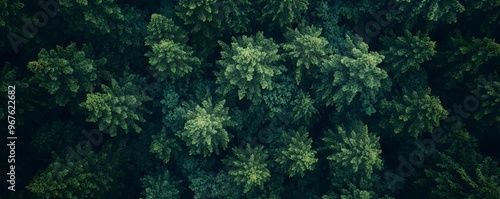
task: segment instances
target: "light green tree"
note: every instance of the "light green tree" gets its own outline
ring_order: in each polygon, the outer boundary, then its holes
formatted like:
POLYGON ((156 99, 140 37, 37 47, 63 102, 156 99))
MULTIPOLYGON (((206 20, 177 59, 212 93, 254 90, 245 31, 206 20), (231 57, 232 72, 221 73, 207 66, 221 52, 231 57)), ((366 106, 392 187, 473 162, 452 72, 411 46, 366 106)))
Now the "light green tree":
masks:
POLYGON ((279 46, 271 39, 264 38, 262 31, 253 36, 244 36, 237 38, 232 38, 231 46, 219 41, 222 48, 221 59, 217 61, 217 65, 221 68, 221 71, 216 72, 217 82, 220 86, 217 90, 217 92, 224 95, 228 93, 232 90, 236 90, 240 100, 245 97, 254 102, 259 102, 261 99, 261 90, 265 89, 272 90, 274 86, 273 77, 281 74, 286 69, 281 64, 281 55, 278 54, 279 46))
POLYGON ((132 130, 138 133, 142 130, 138 123, 145 121, 143 114, 147 113, 151 113, 144 107, 144 103, 151 100, 151 98, 145 95, 144 91, 141 90, 140 86, 143 81, 138 75, 125 74, 125 76, 118 81, 111 79, 110 86, 102 85, 101 84, 102 92, 87 94, 86 101, 81 103, 80 107, 84 108, 89 114, 86 121, 91 122, 98 122, 99 130, 109 132, 111 136, 117 136, 119 127, 123 132, 127 133, 132 130))
POLYGON ((37 83, 43 88, 53 95, 56 103, 60 106, 64 106, 72 100, 75 100, 88 92, 92 92, 98 81, 98 76, 97 69, 106 63, 106 59, 102 58, 97 60, 92 59, 89 47, 84 45, 81 50, 78 50, 75 43, 72 43, 65 48, 58 46, 54 49, 49 51, 42 49, 38 55, 38 60, 28 62, 28 69, 35 74, 34 75, 32 81, 37 83))
POLYGON ((189 154, 200 154, 204 156, 209 156, 214 152, 219 155, 221 149, 225 150, 232 136, 227 132, 226 128, 236 125, 235 124, 228 115, 229 108, 224 107, 225 99, 215 104, 212 104, 212 100, 208 99, 203 101, 201 105, 196 105, 192 110, 188 110, 186 116, 187 120, 182 131, 179 131, 176 135, 183 140, 190 149, 189 154))
POLYGON ((404 132, 414 137, 418 137, 423 132, 431 132, 435 127, 439 127, 440 120, 445 119, 448 113, 442 106, 438 97, 430 95, 431 91, 430 88, 425 90, 421 89, 414 91, 403 90, 402 96, 396 96, 393 100, 389 101, 385 99, 380 102, 380 113, 384 116, 388 117, 388 119, 381 121, 380 125, 384 128, 391 128, 396 135, 404 132))
POLYGON ((297 131, 293 130, 287 132, 283 132, 281 138, 281 147, 277 148, 275 152, 276 156, 275 161, 281 165, 282 169, 286 171, 290 177, 296 176, 297 175, 304 176, 306 171, 308 170, 310 171, 314 169, 314 165, 319 161, 315 156, 316 155, 316 151, 312 149, 312 139, 308 137, 308 133, 305 128, 301 128, 297 131))
POLYGON ((243 186, 244 190, 244 194, 255 188, 263 189, 263 186, 265 182, 269 181, 271 176, 268 168, 268 154, 266 150, 262 147, 264 146, 252 147, 247 143, 246 148, 242 149, 236 148, 233 149, 233 154, 225 159, 223 159, 223 163, 227 166, 231 168, 228 173, 231 177, 233 181, 240 186, 243 186))

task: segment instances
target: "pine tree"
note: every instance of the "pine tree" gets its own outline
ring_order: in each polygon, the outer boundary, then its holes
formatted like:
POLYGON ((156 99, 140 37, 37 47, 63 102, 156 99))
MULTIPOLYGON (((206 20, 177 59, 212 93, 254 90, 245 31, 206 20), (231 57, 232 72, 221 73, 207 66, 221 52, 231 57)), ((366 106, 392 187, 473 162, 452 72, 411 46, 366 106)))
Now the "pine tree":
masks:
POLYGON ((388 101, 385 99, 381 101, 379 110, 382 115, 389 117, 387 120, 381 121, 380 125, 384 128, 391 128, 396 135, 404 132, 414 137, 418 137, 424 132, 431 132, 434 128, 439 127, 440 120, 445 119, 448 113, 442 106, 438 96, 432 96, 430 88, 424 90, 408 91, 404 89, 401 97, 396 96, 394 100, 388 101))
POLYGON ((38 55, 38 60, 28 62, 28 69, 34 73, 33 80, 31 80, 40 84, 38 85, 48 91, 55 98, 55 102, 60 106, 64 106, 72 101, 77 99, 87 92, 92 92, 98 81, 97 69, 106 63, 106 59, 102 58, 97 60, 92 59, 89 47, 84 45, 81 50, 78 50, 75 43, 72 43, 65 48, 56 45, 56 49, 48 51, 44 49, 41 50, 38 55))
POLYGON ((500 123, 500 82, 498 78, 489 82, 482 76, 476 79, 477 88, 471 91, 476 95, 480 97, 481 101, 481 107, 478 111, 474 116, 475 119, 485 123, 491 126, 500 123))
POLYGON ((299 124, 303 123, 304 124, 309 124, 311 119, 318 115, 319 113, 315 100, 315 99, 310 98, 312 97, 307 93, 301 90, 300 90, 296 96, 295 95, 296 98, 291 102, 292 108, 292 117, 294 122, 299 124))
POLYGON ((271 22, 277 26, 281 27, 285 27, 295 22, 296 22, 300 19, 300 15, 305 12, 308 8, 309 2, 308 0, 289 0, 285 1, 273 0, 266 1, 261 1, 262 4, 264 4, 262 16, 260 20, 264 22, 271 22))
POLYGON ((125 74, 125 76, 118 81, 111 79, 111 85, 107 86, 103 84, 101 86, 103 92, 87 94, 86 101, 80 104, 81 107, 88 111, 88 117, 85 121, 92 122, 97 122, 101 131, 109 132, 111 136, 117 136, 119 127, 123 132, 127 133, 132 130, 138 133, 142 130, 137 123, 145 121, 144 117, 144 113, 151 113, 144 107, 144 103, 151 100, 139 87, 143 81, 138 75, 125 74))
POLYGON ((346 45, 351 49, 346 56, 336 54, 331 56, 324 61, 320 68, 322 74, 321 78, 322 82, 317 82, 316 89, 317 95, 325 102, 327 106, 335 105, 338 112, 342 111, 351 104, 356 97, 359 105, 360 103, 366 114, 371 114, 375 112, 373 105, 377 100, 377 95, 385 89, 383 82, 388 76, 386 71, 376 66, 381 63, 384 57, 376 52, 368 52, 368 45, 362 42, 352 40, 350 36, 346 34, 346 45))
POLYGON ((198 67, 202 62, 197 57, 193 56, 193 51, 190 47, 186 45, 187 40, 186 33, 179 27, 174 24, 173 20, 165 17, 159 14, 153 14, 147 28, 148 28, 148 35, 145 39, 145 44, 152 49, 145 54, 149 59, 149 63, 158 77, 155 78, 166 78, 173 80, 180 78, 190 73, 193 69, 198 67))
POLYGON ((35 194, 40 198, 67 198, 71 199, 82 198, 100 198, 107 191, 113 190, 120 184, 114 181, 124 173, 118 168, 128 159, 121 155, 124 145, 122 144, 115 146, 108 144, 98 153, 94 153, 91 149, 82 155, 79 151, 68 152, 64 158, 60 156, 56 156, 54 162, 35 176, 26 189, 35 194))
POLYGON ((307 74, 311 74, 310 70, 315 70, 309 67, 318 67, 327 56, 329 53, 327 46, 328 46, 328 42, 325 38, 320 36, 322 29, 311 26, 299 27, 294 30, 289 29, 285 36, 288 42, 283 45, 283 49, 287 52, 287 56, 291 59, 296 66, 296 76, 295 78, 299 85, 303 73, 307 74))
POLYGON ((323 139, 326 145, 326 149, 330 150, 331 154, 327 158, 330 162, 333 171, 336 175, 344 173, 349 177, 358 176, 362 178, 371 178, 373 172, 382 168, 383 163, 380 154, 382 153, 379 142, 379 137, 373 134, 368 132, 368 127, 360 121, 355 121, 348 126, 338 126, 336 132, 330 130, 326 131, 325 136, 323 139))
POLYGON ((284 171, 286 171, 289 176, 292 177, 296 175, 304 176, 306 171, 308 170, 310 171, 314 169, 314 165, 319 161, 315 156, 316 155, 316 151, 312 149, 312 139, 308 137, 308 133, 305 128, 300 128, 298 131, 292 130, 288 132, 283 132, 281 138, 281 145, 283 145, 276 150, 276 157, 275 161, 279 163, 284 171))
POLYGON ((244 36, 237 38, 232 38, 231 46, 219 41, 223 50, 221 53, 221 60, 217 60, 217 65, 221 68, 221 72, 216 72, 217 82, 220 86, 217 90, 217 92, 224 95, 228 94, 232 90, 237 90, 238 96, 240 100, 245 97, 254 102, 259 102, 261 97, 261 90, 272 90, 274 86, 273 77, 281 74, 286 69, 279 63, 282 57, 278 53, 279 46, 271 39, 264 38, 263 33, 259 32, 253 37, 244 36))
POLYGON ((178 187, 181 181, 178 181, 172 178, 172 177, 167 169, 162 169, 152 174, 144 176, 141 180, 143 189, 144 189, 143 193, 144 199, 172 199, 181 197, 178 187))
POLYGON ((183 140, 190 149, 189 154, 200 154, 204 156, 209 156, 214 152, 219 155, 221 147, 223 150, 227 148, 227 144, 232 136, 227 132, 226 128, 235 125, 235 124, 228 115, 229 108, 224 107, 225 99, 215 104, 212 104, 212 100, 208 99, 203 101, 201 105, 196 105, 192 110, 188 110, 186 116, 187 120, 184 126, 184 130, 180 131, 176 135, 183 140))
POLYGON ((384 65, 388 72, 394 72, 394 76, 398 77, 402 74, 408 72, 412 72, 420 69, 420 64, 431 59, 436 53, 436 41, 431 41, 429 36, 419 32, 413 36, 409 31, 405 31, 405 35, 393 38, 389 37, 385 37, 381 39, 382 43, 386 46, 385 50, 381 50, 381 54, 385 56, 384 65))
POLYGON ((244 188, 244 194, 255 188, 263 189, 263 186, 265 182, 269 181, 271 176, 268 168, 268 154, 266 150, 264 150, 262 146, 251 147, 248 143, 244 149, 233 148, 233 155, 223 159, 223 163, 227 166, 231 168, 228 173, 232 178, 233 182, 244 188))

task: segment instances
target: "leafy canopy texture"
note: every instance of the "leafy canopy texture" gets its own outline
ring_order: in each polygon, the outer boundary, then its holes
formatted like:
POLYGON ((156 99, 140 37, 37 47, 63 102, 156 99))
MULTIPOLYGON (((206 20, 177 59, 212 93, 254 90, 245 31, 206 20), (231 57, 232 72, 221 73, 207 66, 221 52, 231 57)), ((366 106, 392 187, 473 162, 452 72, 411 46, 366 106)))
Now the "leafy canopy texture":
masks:
POLYGON ((183 130, 177 133, 177 136, 183 140, 190 149, 190 154, 200 154, 204 156, 207 156, 213 153, 219 154, 219 148, 226 149, 231 136, 225 128, 236 125, 235 124, 228 115, 229 108, 224 107, 225 100, 223 100, 214 105, 211 99, 203 101, 201 105, 196 105, 192 110, 188 110, 186 115, 187 121, 184 126, 183 130))
POLYGON ((143 195, 143 199, 171 199, 180 198, 180 192, 177 187, 178 187, 181 181, 176 181, 178 180, 173 179, 168 170, 164 169, 164 171, 158 171, 150 175, 145 176, 141 179, 143 190, 144 188, 143 195))
POLYGON ((28 69, 34 73, 33 81, 38 82, 39 86, 47 90, 50 94, 54 95, 55 101, 58 105, 63 106, 67 104, 79 94, 82 94, 93 91, 97 81, 98 76, 96 70, 98 68, 106 63, 106 59, 102 58, 98 60, 93 60, 89 54, 90 48, 87 46, 83 46, 82 50, 78 50, 75 43, 72 43, 65 48, 56 45, 56 49, 48 51, 44 49, 41 50, 38 55, 38 60, 28 62, 28 69))
POLYGON ((84 145, 82 150, 87 150, 88 154, 82 156, 73 150, 68 152, 65 157, 57 156, 54 162, 50 164, 47 168, 35 176, 26 188, 35 194, 40 198, 66 198, 70 199, 89 198, 101 197, 104 192, 119 184, 113 181, 123 174, 120 170, 116 170, 127 158, 122 156, 123 145, 118 145, 122 147, 107 145, 98 153, 93 153, 89 142, 86 147, 84 145))
POLYGON ((321 72, 323 75, 323 80, 317 87, 317 92, 320 98, 325 102, 327 106, 335 105, 338 111, 342 111, 346 107, 350 105, 357 96, 364 109, 367 114, 371 114, 375 112, 373 105, 376 101, 378 93, 383 89, 382 81, 388 77, 386 71, 376 66, 381 63, 385 57, 376 52, 369 52, 367 44, 360 42, 355 42, 347 35, 345 41, 353 46, 348 56, 338 55, 333 55, 326 59, 321 66, 321 72))
POLYGON ((176 26, 172 20, 159 14, 153 14, 148 27, 148 35, 145 42, 146 46, 150 46, 151 50, 144 55, 149 58, 149 63, 151 67, 159 76, 159 78, 167 78, 173 80, 180 78, 191 72, 195 68, 201 64, 201 62, 197 57, 193 56, 193 51, 186 43, 187 41, 186 34, 180 27, 176 26))
POLYGON ((328 52, 328 42, 325 38, 320 36, 322 29, 311 26, 306 26, 297 28, 295 30, 289 29, 285 36, 289 42, 283 45, 283 48, 287 54, 288 57, 293 61, 296 66, 296 77, 294 77, 299 85, 301 78, 303 71, 309 71, 310 67, 318 67, 327 56, 328 52))
POLYGON ((263 146, 252 147, 247 143, 246 148, 242 149, 237 148, 233 148, 233 155, 223 160, 223 163, 230 168, 229 172, 228 172, 234 182, 244 188, 244 194, 255 188, 259 188, 262 189, 265 182, 269 181, 271 176, 268 167, 268 155, 267 151, 263 149, 263 146))
POLYGON ((440 120, 445 119, 448 113, 442 106, 438 97, 430 95, 431 90, 429 88, 425 90, 421 89, 414 91, 408 91, 404 89, 401 97, 397 97, 390 101, 382 100, 380 106, 380 113, 390 119, 381 121, 381 126, 385 128, 391 127, 395 134, 399 134, 404 132, 414 137, 418 137, 423 132, 431 132, 435 127, 439 127, 440 120))
POLYGON ((498 124, 500 121, 500 81, 496 80, 487 81, 484 76, 480 76, 476 81, 478 87, 472 91, 475 95, 480 97, 481 101, 481 106, 482 106, 474 116, 475 119, 484 121, 490 125, 498 124))
POLYGON ((150 112, 142 105, 146 102, 151 100, 151 98, 145 95, 144 91, 142 91, 140 87, 142 80, 138 75, 127 75, 118 82, 112 78, 110 86, 102 85, 101 84, 102 92, 96 93, 91 93, 87 94, 86 101, 80 104, 81 107, 88 111, 89 115, 86 121, 91 122, 98 122, 99 130, 109 132, 111 136, 117 136, 119 127, 123 132, 127 133, 132 130, 138 133, 142 130, 137 123, 146 121, 145 120, 142 114, 150 112))
POLYGON ((290 177, 297 175, 304 176, 307 170, 312 171, 314 167, 318 160, 315 156, 316 155, 316 151, 312 149, 312 139, 308 137, 308 133, 305 128, 300 128, 298 131, 292 130, 290 132, 286 132, 282 133, 282 146, 276 150, 276 157, 275 161, 277 162, 286 170, 290 177))
POLYGON ((385 56, 385 66, 387 66, 387 70, 394 73, 394 76, 398 77, 402 74, 407 72, 411 72, 416 70, 420 70, 420 64, 431 59, 436 53, 436 41, 431 41, 429 36, 424 34, 418 33, 416 35, 412 35, 409 31, 405 31, 405 36, 399 36, 394 38, 388 37, 383 38, 382 41, 386 48, 386 49, 381 51, 381 54, 385 56))
POLYGON ((308 0, 267 0, 261 1, 265 5, 263 9, 263 13, 261 19, 261 20, 266 21, 270 19, 273 23, 270 24, 276 24, 281 27, 285 27, 298 20, 299 20, 301 14, 305 12, 308 8, 309 2, 308 0))
POLYGON ((216 90, 220 93, 225 95, 232 90, 237 90, 238 96, 240 100, 245 97, 254 102, 260 102, 262 89, 272 90, 274 86, 273 77, 281 74, 286 69, 280 63, 282 58, 278 53, 279 45, 275 44, 273 40, 265 38, 261 31, 254 36, 244 36, 237 38, 232 38, 231 46, 219 41, 222 48, 221 59, 217 61, 217 65, 220 67, 221 71, 216 73, 217 77, 217 82, 221 86, 216 90))
POLYGON ((357 176, 370 178, 374 170, 378 170, 382 168, 383 163, 380 155, 382 151, 380 148, 379 139, 376 135, 368 132, 368 127, 360 121, 354 121, 349 127, 339 126, 337 127, 337 131, 327 130, 323 139, 326 145, 326 148, 332 152, 327 158, 330 162, 331 168, 338 168, 350 174, 357 174, 357 176))

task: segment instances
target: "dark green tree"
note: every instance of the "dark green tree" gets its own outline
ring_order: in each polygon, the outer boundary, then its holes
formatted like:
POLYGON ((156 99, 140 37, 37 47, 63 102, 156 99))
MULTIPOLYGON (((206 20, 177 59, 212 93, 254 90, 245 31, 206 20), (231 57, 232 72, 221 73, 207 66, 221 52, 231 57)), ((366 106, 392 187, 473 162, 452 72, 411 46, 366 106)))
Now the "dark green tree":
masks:
POLYGON ((349 177, 358 176, 362 178, 371 178, 373 172, 382 168, 383 164, 382 160, 380 156, 382 152, 379 141, 379 137, 374 134, 368 132, 368 127, 360 121, 355 121, 346 127, 342 126, 338 126, 336 132, 329 130, 325 132, 325 137, 321 139, 326 143, 325 147, 330 151, 330 155, 326 158, 329 160, 334 175, 344 173, 349 177))
POLYGON ((91 122, 98 122, 99 130, 109 132, 111 136, 117 136, 119 128, 124 132, 127 133, 132 130, 138 133, 142 130, 137 123, 145 121, 144 116, 145 113, 151 113, 145 108, 144 103, 151 100, 140 87, 140 86, 143 81, 138 75, 125 74, 125 76, 118 81, 112 78, 110 86, 102 85, 101 84, 102 92, 87 94, 86 101, 81 103, 80 106, 89 112, 86 121, 91 122))
POLYGON ((420 70, 420 66, 423 62, 428 61, 436 54, 436 41, 431 41, 429 36, 425 34, 419 32, 413 36, 409 31, 405 31, 405 36, 399 36, 394 38, 390 37, 385 37, 381 39, 382 43, 386 46, 384 50, 381 51, 381 54, 385 56, 384 65, 387 71, 394 73, 394 76, 398 77, 402 74, 408 72, 412 72, 416 70, 420 70))
POLYGON ((261 146, 256 147, 252 147, 247 143, 246 148, 242 149, 237 148, 233 148, 233 154, 225 159, 223 159, 223 163, 227 166, 231 168, 228 173, 236 184, 243 187, 244 193, 246 193, 253 189, 258 188, 262 189, 265 182, 269 181, 271 176, 270 172, 268 168, 268 154, 266 150, 261 146))
POLYGON ((316 151, 312 149, 312 139, 308 137, 308 133, 305 128, 301 128, 297 131, 293 130, 287 132, 283 132, 281 138, 281 147, 275 150, 276 157, 275 161, 280 164, 282 169, 291 177, 298 175, 303 177, 306 171, 310 171, 314 169, 314 165, 319 161, 316 157, 316 151))
POLYGON ((469 75, 476 74, 481 67, 486 67, 489 62, 487 62, 491 59, 500 57, 500 44, 496 43, 494 39, 488 38, 486 37, 482 39, 472 37, 471 39, 464 38, 461 34, 457 33, 450 38, 450 46, 448 51, 444 53, 445 58, 447 59, 448 63, 444 63, 443 67, 449 67, 448 71, 446 75, 452 78, 457 81, 469 75))
POLYGON ((167 169, 163 169, 156 172, 150 175, 147 175, 141 178, 142 186, 144 190, 143 193, 143 199, 169 199, 180 198, 181 194, 178 187, 181 181, 178 181, 172 178, 172 177, 167 169))
POLYGON ((178 79, 190 73, 193 69, 198 67, 202 62, 197 57, 193 56, 193 51, 190 47, 186 45, 187 39, 186 34, 180 27, 176 26, 172 20, 159 14, 153 14, 148 27, 148 35, 145 39, 145 44, 152 49, 145 54, 149 59, 149 63, 154 71, 157 72, 158 78, 178 79))
POLYGON ((490 82, 487 81, 484 76, 480 76, 476 81, 477 85, 476 89, 472 90, 475 95, 480 97, 481 101, 481 107, 478 111, 474 116, 475 119, 485 123, 491 126, 500 123, 500 82, 497 77, 497 79, 490 82))
POLYGON ((430 88, 424 90, 408 91, 404 89, 401 97, 396 96, 393 100, 389 101, 385 99, 380 102, 380 112, 384 117, 388 117, 388 119, 381 121, 380 125, 384 128, 390 128, 395 134, 406 133, 414 137, 418 137, 424 132, 431 132, 434 128, 439 127, 440 121, 446 118, 448 112, 443 108, 439 99, 437 96, 432 96, 430 88))
POLYGON ((83 45, 82 50, 78 50, 75 43, 73 43, 64 48, 60 46, 56 46, 56 49, 48 51, 43 48, 38 54, 38 60, 28 62, 28 69, 35 74, 32 81, 37 83, 51 94, 55 99, 55 103, 60 106, 64 106, 72 100, 76 100, 84 95, 88 92, 92 92, 98 83, 98 76, 97 69, 106 63, 106 58, 97 59, 93 59, 91 54, 89 46, 83 45))
POLYGON ((55 161, 46 168, 37 174, 26 188, 40 198, 76 198, 101 198, 103 193, 114 189, 120 184, 117 183, 118 177, 122 175, 122 171, 118 169, 127 158, 122 155, 124 145, 122 144, 113 146, 108 144, 98 153, 94 153, 91 148, 90 143, 82 148, 90 148, 73 151, 65 154, 65 158, 62 156, 56 156, 55 161))
POLYGON ((298 124, 309 124, 311 119, 319 115, 319 114, 315 100, 307 93, 301 90, 300 90, 293 101, 291 102, 292 108, 292 117, 294 122, 298 124))
POLYGON ((224 95, 229 93, 232 90, 236 90, 240 100, 245 97, 254 102, 259 102, 261 97, 261 90, 272 90, 274 86, 273 77, 281 74, 286 69, 280 63, 282 57, 278 54, 279 46, 271 39, 264 38, 262 31, 253 36, 244 36, 237 38, 232 38, 231 46, 219 41, 222 48, 221 59, 217 61, 217 65, 221 68, 221 71, 216 72, 217 82, 220 86, 217 90, 217 92, 224 95))
POLYGON ((310 75, 310 67, 318 67, 322 63, 329 53, 328 47, 328 42, 325 38, 320 36, 322 31, 322 28, 317 28, 313 26, 307 26, 294 29, 296 30, 289 29, 285 36, 288 42, 283 45, 283 49, 287 52, 287 56, 291 59, 296 66, 296 77, 294 77, 299 85, 303 73, 310 75))
POLYGON ((284 27, 288 26, 293 23, 298 21, 303 13, 308 10, 309 0, 289 0, 285 1, 275 0, 269 0, 267 1, 260 1, 264 6, 262 11, 262 15, 260 20, 264 22, 271 22, 277 26, 284 27))
POLYGON ((338 112, 342 111, 352 103, 355 98, 361 103, 365 113, 370 114, 375 112, 373 105, 377 100, 377 95, 382 91, 388 89, 384 87, 383 80, 388 77, 386 71, 376 66, 381 63, 385 57, 376 52, 369 52, 367 44, 360 41, 353 41, 349 35, 346 35, 346 44, 352 47, 348 55, 332 55, 324 61, 320 68, 322 74, 321 81, 317 83, 316 88, 317 95, 324 101, 327 106, 335 105, 338 112))

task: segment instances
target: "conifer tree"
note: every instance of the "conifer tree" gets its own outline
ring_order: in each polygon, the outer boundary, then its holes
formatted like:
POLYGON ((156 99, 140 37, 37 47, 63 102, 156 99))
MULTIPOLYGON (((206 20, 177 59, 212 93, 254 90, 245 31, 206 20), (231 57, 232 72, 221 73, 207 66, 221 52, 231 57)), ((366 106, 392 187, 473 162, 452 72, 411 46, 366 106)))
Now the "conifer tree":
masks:
POLYGON ((222 46, 221 59, 217 61, 217 65, 221 68, 221 71, 216 72, 217 82, 220 86, 217 90, 218 93, 227 94, 232 90, 236 90, 240 100, 245 97, 254 102, 259 102, 261 97, 261 90, 272 90, 274 86, 273 77, 281 74, 286 69, 280 63, 282 57, 278 54, 279 46, 271 39, 264 38, 262 31, 253 36, 244 36, 237 38, 233 37, 230 46, 222 42, 218 42, 222 46))
POLYGON ((37 82, 39 86, 47 90, 50 94, 54 96, 56 104, 60 106, 64 106, 72 100, 74 100, 88 92, 92 92, 97 83, 98 76, 97 69, 106 63, 106 59, 102 58, 97 60, 92 59, 89 47, 84 45, 81 50, 78 50, 75 43, 72 43, 64 48, 60 46, 56 46, 56 49, 48 51, 44 49, 41 50, 38 55, 38 60, 28 62, 28 69, 35 74, 32 81, 37 82))
POLYGON ((260 20, 267 22, 271 21, 271 22, 276 24, 280 27, 285 27, 299 20, 302 13, 308 10, 309 0, 289 0, 285 1, 275 0, 269 0, 260 2, 264 4, 262 16, 260 20))
POLYGON ((275 161, 279 163, 283 170, 287 171, 287 174, 291 177, 297 175, 304 176, 307 170, 312 171, 314 167, 318 160, 315 156, 316 155, 316 151, 312 149, 312 139, 308 137, 308 133, 305 128, 300 128, 298 131, 292 130, 288 132, 283 132, 281 138, 281 145, 283 145, 276 150, 276 157, 275 161))
POLYGON ((439 127, 440 120, 445 119, 448 113, 442 106, 438 97, 430 95, 431 90, 429 88, 425 90, 422 89, 414 91, 403 90, 402 96, 396 96, 394 100, 388 101, 385 99, 380 102, 380 112, 384 117, 388 117, 388 120, 381 121, 380 125, 384 128, 390 128, 395 134, 406 133, 414 137, 418 137, 424 132, 431 132, 435 127, 439 127))
POLYGON ((321 82, 317 82, 316 89, 317 95, 325 102, 327 106, 335 105, 338 112, 342 111, 352 103, 355 97, 363 107, 365 113, 370 114, 375 112, 373 105, 377 100, 377 95, 382 91, 388 89, 384 87, 383 80, 388 77, 386 71, 376 66, 381 63, 385 57, 376 52, 369 52, 367 44, 360 41, 352 40, 350 36, 346 34, 346 46, 350 47, 346 56, 336 54, 331 56, 324 61, 320 68, 322 74, 321 78, 321 82))
POLYGON ((125 74, 125 76, 118 81, 112 78, 109 86, 101 84, 102 92, 91 93, 87 94, 86 101, 80 104, 81 107, 88 111, 88 117, 85 121, 92 122, 98 122, 99 130, 109 132, 111 136, 117 136, 119 128, 126 133, 133 130, 138 133, 142 130, 139 126, 139 122, 144 122, 145 120, 143 115, 150 112, 144 107, 144 103, 151 100, 151 98, 145 95, 144 91, 141 90, 140 86, 142 82, 141 78, 137 75, 125 74))
POLYGON ((325 38, 320 36, 322 29, 311 26, 299 27, 293 30, 289 29, 285 36, 288 42, 283 45, 283 49, 287 52, 287 56, 295 63, 296 67, 296 76, 295 78, 298 85, 300 83, 301 77, 304 73, 309 75, 312 74, 309 70, 315 70, 310 67, 318 67, 327 56, 329 52, 327 46, 328 46, 328 42, 325 38))
POLYGON ((180 192, 178 188, 181 181, 178 181, 172 178, 172 177, 167 169, 163 169, 149 175, 147 175, 141 179, 143 189, 144 189, 143 193, 144 199, 169 199, 180 198, 180 192))
POLYGON ((256 188, 262 189, 265 182, 269 181, 271 176, 268 168, 268 153, 262 146, 252 147, 247 143, 246 148, 242 149, 237 148, 233 148, 233 154, 225 159, 223 159, 223 163, 227 166, 231 168, 228 173, 236 184, 243 187, 245 193, 256 188))

